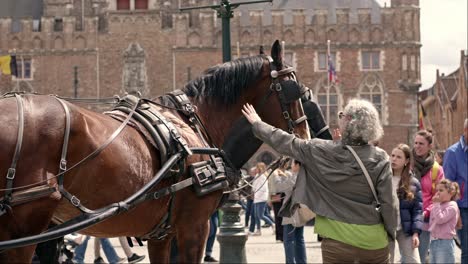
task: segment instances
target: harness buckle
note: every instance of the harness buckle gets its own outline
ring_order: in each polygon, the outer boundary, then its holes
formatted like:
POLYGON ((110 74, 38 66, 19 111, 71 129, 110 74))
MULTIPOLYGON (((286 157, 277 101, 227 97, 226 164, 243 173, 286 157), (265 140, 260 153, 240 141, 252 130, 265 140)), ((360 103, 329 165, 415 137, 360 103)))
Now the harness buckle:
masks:
POLYGON ((192 104, 189 103, 184 105, 185 111, 186 111, 191 114, 192 113, 196 112, 195 111, 192 105, 192 104))
POLYGON ((177 133, 176 129, 170 129, 170 133, 173 138, 174 138, 177 142, 180 137, 181 137, 180 134, 177 133))
POLYGON ((282 87, 280 83, 276 83, 275 85, 275 89, 278 93, 279 92, 282 90, 282 87))
POLYGON ((285 120, 286 119, 290 119, 290 116, 288 111, 283 111, 282 114, 285 120))
POLYGON ((67 163, 66 159, 61 159, 59 167, 61 171, 61 172, 66 171, 67 167, 67 163))
POLYGON ((15 178, 15 174, 16 172, 15 168, 9 168, 7 174, 6 179, 11 180, 13 180, 15 178))
POLYGON ((77 207, 79 206, 81 202, 80 201, 77 197, 73 195, 70 200, 70 201, 72 204, 73 205, 76 207, 77 207))

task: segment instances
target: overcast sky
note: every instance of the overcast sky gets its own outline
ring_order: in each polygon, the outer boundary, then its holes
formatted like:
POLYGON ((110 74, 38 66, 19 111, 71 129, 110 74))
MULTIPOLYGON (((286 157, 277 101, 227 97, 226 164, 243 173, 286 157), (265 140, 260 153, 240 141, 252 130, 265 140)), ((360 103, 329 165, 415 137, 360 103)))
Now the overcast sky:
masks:
MULTIPOLYGON (((467 0, 419 0, 420 4, 420 12, 421 40, 422 44, 421 53, 421 79, 422 85, 421 89, 426 89, 431 87, 435 81, 436 75, 436 68, 441 73, 449 74, 458 68, 460 64, 460 51, 465 49, 465 55, 468 48, 467 40, 468 36, 467 28, 468 20, 467 16, 468 12, 467 0)), ((386 2, 390 7, 390 0, 377 0, 382 6, 386 2)))

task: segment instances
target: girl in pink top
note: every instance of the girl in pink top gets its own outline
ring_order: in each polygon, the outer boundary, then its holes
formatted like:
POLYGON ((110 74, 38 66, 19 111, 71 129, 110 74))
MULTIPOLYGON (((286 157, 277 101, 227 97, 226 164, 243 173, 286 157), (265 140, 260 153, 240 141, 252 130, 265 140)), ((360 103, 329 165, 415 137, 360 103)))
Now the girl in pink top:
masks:
POLYGON ((453 238, 456 234, 456 227, 459 215, 459 210, 456 201, 459 195, 459 187, 457 183, 443 178, 437 185, 437 191, 432 200, 433 202, 433 208, 430 216, 429 229, 431 233, 430 254, 430 263, 455 263, 454 248, 454 243, 453 238))

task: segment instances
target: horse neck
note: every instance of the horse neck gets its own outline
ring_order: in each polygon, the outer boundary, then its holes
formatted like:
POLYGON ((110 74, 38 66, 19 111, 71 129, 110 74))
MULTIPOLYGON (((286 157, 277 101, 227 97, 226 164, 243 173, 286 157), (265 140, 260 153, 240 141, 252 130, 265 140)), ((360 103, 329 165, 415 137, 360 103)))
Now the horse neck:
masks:
POLYGON ((232 126, 236 121, 242 117, 241 108, 241 104, 237 104, 228 106, 206 102, 195 104, 199 110, 197 112, 214 144, 219 147, 222 146, 232 126))
POLYGON ((210 136, 217 147, 221 147, 231 161, 235 168, 239 169, 251 158, 261 145, 262 141, 255 137, 252 131, 251 126, 241 113, 241 107, 244 103, 240 103, 228 107, 224 106, 218 107, 207 104, 198 106, 200 115, 210 136))

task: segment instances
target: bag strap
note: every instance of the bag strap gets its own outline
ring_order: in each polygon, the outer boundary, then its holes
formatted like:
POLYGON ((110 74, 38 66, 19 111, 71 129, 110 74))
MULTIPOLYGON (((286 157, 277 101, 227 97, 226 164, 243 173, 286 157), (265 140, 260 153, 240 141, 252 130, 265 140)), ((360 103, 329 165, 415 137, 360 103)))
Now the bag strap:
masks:
POLYGON ((375 200, 377 204, 376 206, 376 210, 380 212, 381 204, 377 196, 374 185, 373 184, 367 170, 359 157, 355 151, 351 146, 347 145, 346 146, 348 149, 353 155, 358 163, 366 178, 372 192, 375 200))
POLYGON ((438 173, 440 165, 439 165, 437 161, 434 161, 434 162, 431 173, 432 178, 432 194, 435 194, 436 185, 438 173))

